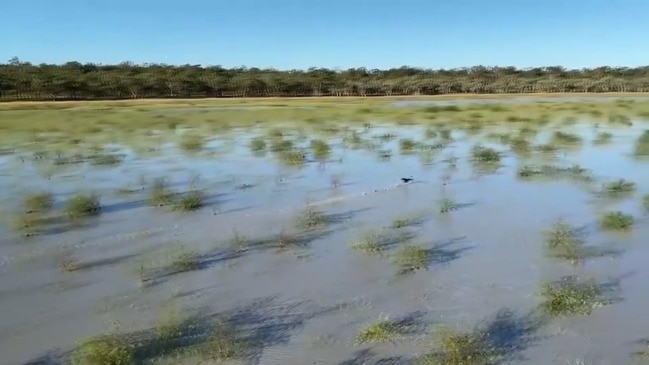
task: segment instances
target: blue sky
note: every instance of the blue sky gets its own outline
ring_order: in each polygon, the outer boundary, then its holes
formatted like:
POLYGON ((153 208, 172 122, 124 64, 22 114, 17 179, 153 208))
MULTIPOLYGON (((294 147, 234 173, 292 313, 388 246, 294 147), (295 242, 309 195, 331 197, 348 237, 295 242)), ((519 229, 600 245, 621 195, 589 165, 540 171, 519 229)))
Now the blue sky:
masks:
POLYGON ((649 20, 649 1, 645 0, 288 0, 110 0, 51 0, 6 1, 0 12, 0 63, 15 57, 35 63, 61 63, 71 60, 106 64, 124 61, 161 63, 261 67, 284 69, 316 67, 353 67, 386 68, 404 65, 429 68, 450 68, 476 65, 525 67, 555 65, 576 68, 604 65, 633 66, 649 64, 649 20))

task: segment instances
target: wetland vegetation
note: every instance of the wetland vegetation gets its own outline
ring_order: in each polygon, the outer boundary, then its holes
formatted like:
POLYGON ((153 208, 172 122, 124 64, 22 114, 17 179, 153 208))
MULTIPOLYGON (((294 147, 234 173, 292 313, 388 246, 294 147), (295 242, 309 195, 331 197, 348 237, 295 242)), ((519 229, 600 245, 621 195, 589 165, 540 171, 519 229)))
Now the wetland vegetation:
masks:
MULTIPOLYGON (((17 103, 0 103, 2 218, 0 229, 0 310, 6 335, 0 336, 0 350, 10 364, 71 364, 310 363, 319 358, 330 364, 385 363, 448 364, 549 363, 583 357, 586 351, 610 363, 625 363, 637 348, 629 346, 649 336, 646 314, 646 246, 649 181, 646 177, 649 122, 649 97, 568 96, 563 97, 441 98, 400 98, 159 100, 17 103)), ((220 75, 228 80, 218 96, 264 95, 269 85, 251 84, 245 92, 233 82, 268 77, 270 70, 176 69, 192 77, 220 75)), ((364 95, 360 88, 371 76, 383 83, 409 77, 395 69, 380 75, 372 71, 342 71, 343 75, 360 79, 356 88, 342 95, 364 95)), ((546 69, 544 73, 567 73, 566 88, 593 70, 580 73, 546 69)), ((337 79, 323 69, 294 75, 294 80, 314 76, 337 79)), ((168 89, 131 90, 138 96, 166 96, 168 89)), ((77 94, 78 98, 113 97, 90 88, 77 94)), ((154 79, 154 69, 123 65, 108 74, 130 67, 154 79)), ((466 76, 459 71, 430 80, 456 80, 466 76)), ((525 70, 512 80, 534 86, 525 70)), ((45 72, 48 66, 11 65, 35 72, 45 72)), ((66 65, 70 78, 84 65, 66 65)), ((294 91, 278 90, 279 95, 301 95, 298 86, 294 91)), ((8 98, 30 93, 11 89, 8 98)), ((327 83, 321 95, 336 94, 327 83)), ((175 98, 188 92, 176 87, 175 98)), ((207 97, 218 91, 202 89, 207 97)))

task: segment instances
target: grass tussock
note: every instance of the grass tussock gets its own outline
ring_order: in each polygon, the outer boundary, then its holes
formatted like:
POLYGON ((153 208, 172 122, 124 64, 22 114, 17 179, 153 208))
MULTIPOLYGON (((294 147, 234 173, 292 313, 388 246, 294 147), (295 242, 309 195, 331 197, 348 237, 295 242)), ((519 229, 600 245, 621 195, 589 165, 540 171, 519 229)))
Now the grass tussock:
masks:
POLYGON ((593 283, 579 283, 573 280, 563 280, 557 283, 546 283, 542 285, 540 292, 543 299, 541 307, 544 313, 553 317, 573 315, 590 315, 593 310, 604 305, 603 293, 597 284, 593 283))
POLYGON ((478 162, 491 163, 495 163, 500 162, 501 158, 501 154, 494 149, 487 147, 479 145, 474 145, 471 150, 471 155, 474 161, 478 162))
POLYGON ((250 347, 250 343, 247 339, 242 337, 240 331, 228 321, 209 318, 182 318, 176 315, 160 320, 156 326, 147 330, 130 332, 116 331, 110 334, 95 336, 79 342, 70 355, 69 364, 74 365, 122 365, 177 362, 179 358, 193 359, 199 362, 214 362, 233 361, 243 358, 250 347))
POLYGON ((390 342, 403 333, 402 329, 398 324, 386 317, 383 317, 377 322, 367 326, 361 329, 355 339, 354 344, 359 345, 369 343, 375 343, 390 342))
POLYGON ((591 171, 578 165, 574 165, 569 167, 565 167, 550 165, 542 165, 538 166, 530 165, 525 165, 518 168, 517 173, 517 177, 524 179, 548 179, 552 180, 559 179, 568 179, 583 182, 590 182, 594 180, 591 171))
POLYGON ((457 330, 445 327, 439 327, 434 329, 432 335, 438 351, 436 353, 424 356, 416 361, 417 365, 483 365, 490 364, 497 360, 500 355, 498 350, 493 346, 489 340, 489 334, 482 331, 477 331, 461 332, 457 330))
POLYGON ((455 200, 448 198, 446 198, 441 201, 440 205, 439 210, 440 213, 445 214, 453 211, 458 209, 459 205, 458 204, 455 200))
POLYGON ((249 144, 249 149, 253 152, 260 152, 265 150, 267 146, 265 141, 264 139, 260 137, 255 137, 257 138, 252 139, 249 144))
POLYGON ((89 158, 90 164, 96 166, 107 166, 118 165, 123 161, 124 157, 123 155, 107 153, 99 153, 89 158))
POLYGON ((311 140, 310 145, 311 150, 314 157, 319 160, 323 160, 329 158, 331 154, 332 150, 330 146, 324 141, 317 139, 313 139, 315 140, 311 140))
POLYGON ((102 207, 98 195, 87 193, 79 193, 79 194, 72 196, 66 203, 64 210, 68 217, 72 219, 77 219, 100 215, 102 207))
POLYGON ((193 189, 188 192, 179 196, 173 203, 173 210, 185 212, 194 211, 199 209, 203 207, 204 203, 204 194, 201 190, 197 189, 193 189))
POLYGON ((280 154, 280 159, 283 164, 290 166, 298 166, 302 165, 307 162, 306 154, 300 151, 296 150, 290 150, 286 151, 282 151, 280 154))
POLYGON ((414 151, 417 146, 417 142, 409 138, 403 138, 399 140, 399 148, 402 154, 403 153, 410 153, 414 151))
POLYGON ((570 133, 559 131, 555 131, 554 135, 553 133, 551 140, 553 144, 554 143, 564 145, 569 145, 578 144, 582 142, 582 138, 578 135, 570 133))
POLYGON ((394 254, 393 263, 398 270, 400 274, 404 274, 427 269, 432 255, 431 250, 419 245, 411 244, 400 247, 394 254))
POLYGON ((633 227, 634 221, 633 216, 624 213, 620 211, 615 211, 603 214, 599 221, 599 225, 601 229, 605 230, 614 231, 622 231, 629 230, 633 227))
POLYGON ((601 190, 600 194, 608 197, 612 197, 629 194, 635 192, 636 188, 636 183, 623 179, 620 179, 603 184, 601 190))
POLYGON ((308 206, 299 213, 295 219, 295 224, 297 228, 302 229, 312 229, 326 226, 329 222, 328 216, 323 211, 319 210, 313 206, 308 206))
POLYGON ((43 213, 48 211, 52 209, 54 202, 54 197, 52 193, 48 191, 43 191, 30 194, 24 197, 23 202, 23 208, 25 213, 43 213))
POLYGON ((400 232, 390 232, 368 231, 353 240, 351 244, 351 248, 357 250, 370 254, 380 254, 389 248, 409 241, 413 236, 411 233, 402 231, 400 232))

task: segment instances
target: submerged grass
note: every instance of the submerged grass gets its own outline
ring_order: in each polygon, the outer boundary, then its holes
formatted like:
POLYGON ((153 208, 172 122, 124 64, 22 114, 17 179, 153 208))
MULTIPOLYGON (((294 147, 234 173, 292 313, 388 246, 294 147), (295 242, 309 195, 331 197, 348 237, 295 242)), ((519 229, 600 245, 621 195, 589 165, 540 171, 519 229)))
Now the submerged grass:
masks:
POLYGON ((635 192, 636 188, 636 183, 632 182, 622 178, 620 179, 603 184, 601 190, 600 194, 604 196, 611 197, 616 197, 622 195, 626 195, 635 192))

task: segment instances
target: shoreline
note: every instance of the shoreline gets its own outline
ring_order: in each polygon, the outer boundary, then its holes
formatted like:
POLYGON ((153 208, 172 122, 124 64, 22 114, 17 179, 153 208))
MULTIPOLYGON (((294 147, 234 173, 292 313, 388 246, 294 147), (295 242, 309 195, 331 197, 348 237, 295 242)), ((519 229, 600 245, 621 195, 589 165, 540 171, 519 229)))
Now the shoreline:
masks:
POLYGON ((649 92, 619 92, 597 93, 517 93, 495 94, 460 94, 426 95, 382 96, 369 96, 365 97, 355 96, 292 97, 252 97, 238 98, 234 97, 220 98, 153 98, 131 99, 99 100, 88 100, 40 101, 28 100, 6 101, 0 101, 0 110, 3 106, 56 105, 104 105, 111 106, 150 105, 163 104, 167 105, 182 104, 226 104, 270 103, 283 102, 288 103, 311 102, 334 103, 339 101, 350 102, 381 102, 397 100, 458 100, 512 98, 533 98, 537 97, 559 99, 573 97, 625 97, 644 96, 649 97, 649 92))

